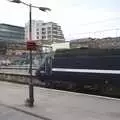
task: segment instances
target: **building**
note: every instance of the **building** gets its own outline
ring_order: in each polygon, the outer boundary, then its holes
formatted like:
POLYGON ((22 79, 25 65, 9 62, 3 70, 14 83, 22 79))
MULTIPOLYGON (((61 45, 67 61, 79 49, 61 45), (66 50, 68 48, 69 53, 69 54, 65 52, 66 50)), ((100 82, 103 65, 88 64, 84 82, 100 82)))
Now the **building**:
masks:
MULTIPOLYGON (((41 27, 43 23, 43 21, 39 20, 38 21, 32 20, 32 40, 38 40, 42 39, 41 36, 42 32, 41 27)), ((25 41, 31 40, 29 38, 29 22, 25 24, 25 41)))
POLYGON ((89 47, 95 48, 106 49, 120 49, 120 37, 106 37, 108 38, 97 39, 93 41, 89 44, 89 47))
POLYGON ((109 37, 107 38, 100 38, 102 39, 94 38, 96 39, 91 38, 87 38, 81 39, 71 40, 70 43, 70 48, 93 48, 108 49, 120 49, 120 37, 109 37))
POLYGON ((51 46, 53 51, 55 51, 59 49, 70 49, 70 42, 66 42, 62 43, 53 43, 51 46))
POLYGON ((89 43, 94 39, 91 38, 82 38, 80 39, 71 40, 70 43, 70 48, 85 48, 83 47, 88 48, 89 47, 89 43))
POLYGON ((17 41, 15 42, 20 41, 24 41, 24 27, 17 26, 6 24, 0 24, 0 41, 10 41, 8 42, 13 41, 17 41))
MULTIPOLYGON (((57 23, 52 22, 44 23, 43 21, 39 20, 35 21, 37 20, 33 20, 32 23, 32 40, 39 40, 43 43, 41 44, 49 44, 56 43, 60 43, 65 41, 63 33, 61 29, 61 25, 60 27, 57 23)), ((25 39, 26 41, 29 40, 29 24, 28 22, 25 26, 25 39)))

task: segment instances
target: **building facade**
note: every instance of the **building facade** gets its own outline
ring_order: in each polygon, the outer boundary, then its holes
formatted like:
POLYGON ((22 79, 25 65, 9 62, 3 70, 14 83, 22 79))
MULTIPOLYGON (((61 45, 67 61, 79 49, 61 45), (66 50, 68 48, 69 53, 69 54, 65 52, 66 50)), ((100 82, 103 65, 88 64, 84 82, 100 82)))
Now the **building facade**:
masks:
POLYGON ((89 47, 89 43, 92 41, 92 38, 82 38, 80 39, 75 39, 70 41, 70 48, 88 48, 89 47))
POLYGON ((7 24, 0 24, 0 41, 17 41, 15 42, 20 41, 24 41, 24 27, 21 27, 7 24))
POLYGON ((86 38, 82 39, 72 40, 70 42, 70 48, 93 48, 108 49, 120 49, 120 37, 109 37, 107 38, 100 38, 102 39, 94 38, 96 39, 90 38, 86 38))
MULTIPOLYGON (((43 21, 37 20, 38 21, 34 20, 32 22, 32 40, 38 40, 42 41, 43 44, 47 44, 56 43, 64 42, 65 41, 63 33, 61 29, 61 25, 60 27, 57 23, 52 22, 44 23, 43 21)), ((25 26, 25 41, 29 40, 29 24, 28 22, 25 26)))

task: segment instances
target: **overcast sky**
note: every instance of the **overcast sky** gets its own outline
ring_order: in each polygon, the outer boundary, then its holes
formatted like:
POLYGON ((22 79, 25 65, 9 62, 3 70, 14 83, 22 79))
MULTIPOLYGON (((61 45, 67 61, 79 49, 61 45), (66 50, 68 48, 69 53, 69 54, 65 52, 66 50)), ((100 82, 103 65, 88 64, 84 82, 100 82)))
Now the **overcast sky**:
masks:
MULTIPOLYGON (((120 30, 113 30, 111 29, 116 29, 120 28, 120 0, 22 0, 25 2, 30 2, 38 6, 44 6, 49 7, 53 10, 49 13, 45 13, 40 11, 36 9, 33 10, 32 18, 34 19, 47 21, 52 21, 57 23, 61 26, 65 36, 66 40, 75 39, 73 38, 88 37, 90 36, 95 37, 105 37, 106 35, 111 36, 113 36, 113 34, 117 36, 119 35, 120 30), (110 28, 111 30, 112 31, 100 32, 92 34, 96 31, 109 30, 110 28), (90 33, 88 35, 88 32, 92 32, 90 33)), ((28 8, 21 4, 17 4, 9 2, 7 1, 9 0, 0 0, 0 23, 5 23, 14 25, 23 26, 25 25, 25 22, 27 22, 29 17, 28 14, 28 8)))

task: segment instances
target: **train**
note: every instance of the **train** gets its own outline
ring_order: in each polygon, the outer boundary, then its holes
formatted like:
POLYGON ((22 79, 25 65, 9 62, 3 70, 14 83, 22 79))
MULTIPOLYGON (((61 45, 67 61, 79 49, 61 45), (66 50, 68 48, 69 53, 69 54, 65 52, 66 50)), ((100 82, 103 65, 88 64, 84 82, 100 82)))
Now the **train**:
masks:
POLYGON ((68 49, 56 50, 56 52, 43 55, 41 64, 39 68, 36 72, 36 75, 40 81, 44 82, 46 87, 50 87, 51 88, 67 90, 74 91, 93 91, 100 94, 107 95, 120 96, 120 49, 106 49, 86 48, 75 48, 73 49, 68 49))

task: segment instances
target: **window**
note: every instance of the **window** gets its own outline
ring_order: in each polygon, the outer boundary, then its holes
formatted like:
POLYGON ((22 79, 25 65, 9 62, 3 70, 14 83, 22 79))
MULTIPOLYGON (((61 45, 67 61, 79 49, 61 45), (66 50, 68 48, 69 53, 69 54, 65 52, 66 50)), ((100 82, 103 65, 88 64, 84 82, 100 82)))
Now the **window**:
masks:
POLYGON ((41 24, 44 25, 46 25, 46 23, 41 24))
POLYGON ((39 26, 41 24, 37 23, 36 26, 39 26))
POLYGON ((42 31, 42 34, 46 34, 46 31, 42 31))
POLYGON ((57 34, 57 31, 53 31, 53 34, 57 34))
POLYGON ((53 35, 53 38, 57 38, 57 36, 55 35, 53 35))
POLYGON ((48 34, 51 34, 51 31, 48 31, 48 34))
POLYGON ((39 31, 39 28, 37 28, 36 31, 39 31))
POLYGON ((49 27, 46 29, 51 30, 51 27, 49 27))
POLYGON ((57 26, 55 25, 53 25, 53 30, 57 30, 57 26))
POLYGON ((39 39, 39 36, 37 36, 37 39, 39 39))
POLYGON ((46 36, 49 38, 47 39, 51 38, 51 35, 46 36))
POLYGON ((38 35, 39 35, 39 32, 35 33, 38 35))
POLYGON ((46 29, 44 28, 42 28, 42 34, 46 34, 46 29))
POLYGON ((42 39, 45 39, 46 37, 47 36, 42 36, 42 39))
POLYGON ((46 29, 44 28, 42 28, 42 31, 46 31, 46 29))

